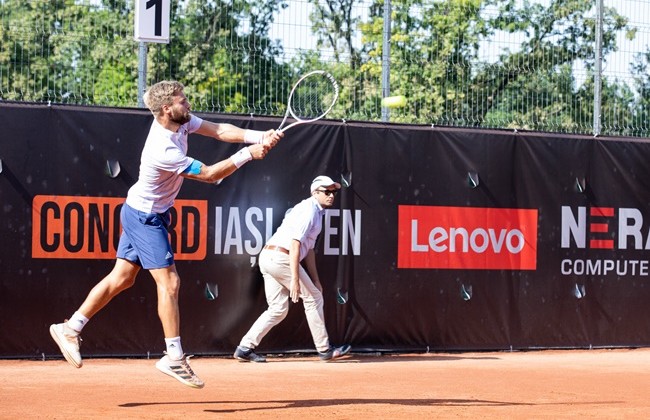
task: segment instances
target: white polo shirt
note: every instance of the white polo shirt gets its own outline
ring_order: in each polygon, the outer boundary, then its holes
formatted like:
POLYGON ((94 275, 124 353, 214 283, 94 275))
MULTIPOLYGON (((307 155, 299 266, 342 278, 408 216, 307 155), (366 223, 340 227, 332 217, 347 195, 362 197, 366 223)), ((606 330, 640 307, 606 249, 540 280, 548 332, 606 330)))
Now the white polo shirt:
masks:
POLYGON ((138 181, 129 189, 126 201, 128 205, 137 210, 147 213, 163 213, 173 206, 174 201, 180 190, 184 179, 180 174, 193 163, 194 159, 186 155, 188 148, 188 135, 199 129, 203 120, 191 114, 191 119, 188 123, 183 124, 175 133, 163 127, 154 119, 142 152, 138 181))
POLYGON ((291 209, 287 213, 278 229, 266 244, 278 246, 289 249, 293 239, 300 241, 300 262, 304 259, 310 249, 314 248, 318 236, 322 229, 322 221, 325 210, 318 202, 316 198, 312 196, 297 204, 291 209))

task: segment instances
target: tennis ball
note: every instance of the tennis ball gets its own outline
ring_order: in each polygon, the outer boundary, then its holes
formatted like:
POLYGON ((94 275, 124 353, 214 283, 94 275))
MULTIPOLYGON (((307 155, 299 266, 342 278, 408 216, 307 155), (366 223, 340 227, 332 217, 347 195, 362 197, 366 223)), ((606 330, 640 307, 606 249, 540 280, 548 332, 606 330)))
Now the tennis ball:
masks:
POLYGON ((382 99, 381 104, 383 107, 390 108, 396 108, 403 107, 406 105, 407 101, 406 97, 402 95, 400 95, 396 96, 386 97, 382 99))

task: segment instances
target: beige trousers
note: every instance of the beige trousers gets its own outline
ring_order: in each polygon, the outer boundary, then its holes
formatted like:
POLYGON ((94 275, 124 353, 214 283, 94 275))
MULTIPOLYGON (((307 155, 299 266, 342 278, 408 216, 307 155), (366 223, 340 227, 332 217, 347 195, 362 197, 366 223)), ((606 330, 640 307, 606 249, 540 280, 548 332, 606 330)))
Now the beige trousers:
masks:
MULTIPOLYGON (((262 313, 242 339, 239 345, 251 348, 256 348, 269 331, 286 317, 289 309, 291 276, 289 262, 289 255, 279 251, 263 249, 259 257, 259 266, 264 279, 265 291, 268 307, 266 311, 262 313)), ((313 283, 303 266, 299 267, 300 296, 302 300, 308 324, 317 351, 327 351, 330 347, 328 335, 325 325, 323 308, 324 302, 322 293, 313 283)))

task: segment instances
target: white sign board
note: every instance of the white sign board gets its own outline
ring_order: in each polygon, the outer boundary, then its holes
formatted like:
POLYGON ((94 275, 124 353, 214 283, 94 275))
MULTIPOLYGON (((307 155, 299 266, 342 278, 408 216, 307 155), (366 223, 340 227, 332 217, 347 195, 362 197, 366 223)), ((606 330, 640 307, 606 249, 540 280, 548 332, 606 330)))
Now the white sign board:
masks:
POLYGON ((134 37, 136 41, 144 42, 169 43, 170 38, 169 34, 170 20, 170 6, 171 0, 136 0, 135 17, 135 26, 134 37))

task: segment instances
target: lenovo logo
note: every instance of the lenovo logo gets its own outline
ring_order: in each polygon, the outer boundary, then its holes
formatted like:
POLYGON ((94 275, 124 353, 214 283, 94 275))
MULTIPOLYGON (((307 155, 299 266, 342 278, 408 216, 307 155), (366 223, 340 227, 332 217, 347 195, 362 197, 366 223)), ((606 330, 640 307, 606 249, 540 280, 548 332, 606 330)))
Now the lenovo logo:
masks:
POLYGON ((537 227, 537 209, 510 209, 424 206, 406 206, 398 206, 398 268, 476 269, 531 270, 536 269, 537 227))

